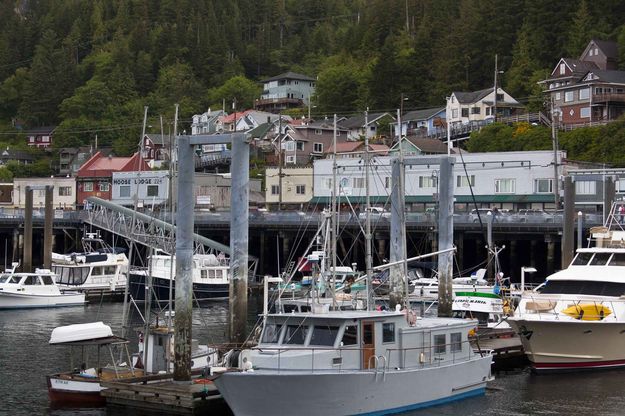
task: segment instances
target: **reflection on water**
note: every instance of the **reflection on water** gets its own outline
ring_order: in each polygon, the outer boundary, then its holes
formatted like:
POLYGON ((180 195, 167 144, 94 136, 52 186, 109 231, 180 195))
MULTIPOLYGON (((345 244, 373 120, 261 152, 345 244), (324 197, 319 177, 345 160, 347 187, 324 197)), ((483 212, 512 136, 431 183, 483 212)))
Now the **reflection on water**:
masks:
MULTIPOLYGON (((83 307, 14 311, 0 311, 0 384, 2 395, 0 402, 0 415, 33 415, 48 414, 58 416, 76 416, 107 415, 106 409, 62 410, 49 409, 45 374, 70 369, 69 348, 48 345, 50 333, 57 326, 97 321, 102 321, 111 326, 115 334, 121 335, 122 315, 122 303, 97 303, 83 307)), ((497 374, 485 396, 409 413, 415 416, 453 416, 461 414, 465 416, 492 415, 557 415, 590 414, 602 416, 623 415, 625 407, 625 397, 622 393, 621 383, 625 376, 625 370, 537 376, 526 369, 497 374)), ((194 310, 193 320, 194 328, 193 337, 204 343, 217 343, 225 340, 228 306, 226 302, 216 302, 194 310)), ((131 307, 130 328, 138 328, 143 324, 138 310, 131 307)), ((249 323, 253 323, 257 318, 255 314, 260 308, 256 299, 250 299, 249 323)), ((134 330, 128 334, 132 353, 136 351, 137 334, 134 330)))

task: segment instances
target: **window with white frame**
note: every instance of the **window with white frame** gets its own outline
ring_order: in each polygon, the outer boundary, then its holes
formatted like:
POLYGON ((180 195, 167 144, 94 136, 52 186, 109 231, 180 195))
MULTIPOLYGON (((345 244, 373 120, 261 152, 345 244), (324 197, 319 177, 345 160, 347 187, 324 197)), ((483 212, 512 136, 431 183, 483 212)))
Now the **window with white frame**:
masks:
POLYGON ((537 193, 552 193, 553 191, 553 179, 542 178, 540 179, 535 179, 534 182, 534 192, 537 193))
POLYGON ((122 198, 126 198, 130 197, 130 186, 128 185, 123 185, 119 187, 119 197, 122 198))
POLYGON ((566 102, 570 102, 574 100, 574 91, 567 91, 566 93, 565 91, 565 96, 564 101, 566 102))
POLYGON ((280 192, 280 186, 278 185, 271 185, 271 194, 274 195, 278 195, 280 192))
POLYGON ((590 94, 590 90, 589 88, 579 89, 579 99, 581 100, 588 99, 590 94))
POLYGON ((556 92, 555 95, 555 100, 561 100, 561 94, 560 92, 556 92))
POLYGON ((85 182, 83 186, 83 191, 88 192, 93 192, 93 182, 85 182))
POLYGON ((296 143, 296 147, 298 151, 304 151, 305 145, 306 144, 302 141, 297 141, 296 143))
POLYGON ((514 193, 515 191, 515 179, 509 178, 505 178, 501 179, 496 179, 495 182, 495 193, 514 193))
POLYGON ((306 191, 306 186, 304 185, 296 185, 296 194, 299 195, 305 195, 306 191))
POLYGON ((286 156, 286 163, 294 164, 295 162, 295 156, 291 155, 287 155, 289 156, 286 156))
POLYGON ((472 107, 471 110, 471 114, 480 114, 480 107, 472 107))
POLYGON ((452 118, 458 118, 458 109, 452 109, 452 118))
POLYGON ((461 111, 461 116, 464 117, 468 117, 469 115, 469 108, 462 108, 461 111))
POLYGON ((458 352, 462 351, 462 334, 459 332, 455 333, 451 333, 450 336, 450 352, 455 353, 453 352, 458 352))
POLYGON ((446 335, 444 334, 437 334, 439 335, 434 335, 434 353, 437 354, 442 354, 446 353, 446 335))
POLYGON ((392 186, 392 178, 390 177, 385 177, 385 187, 386 189, 390 189, 392 186))
POLYGON ((58 195, 61 196, 71 196, 72 194, 72 187, 68 186, 60 186, 58 189, 58 195))
POLYGON ((320 135, 322 134, 322 130, 320 129, 315 129, 315 133, 316 135, 320 135))
POLYGON ((295 143, 292 141, 287 141, 284 146, 285 150, 290 151, 294 151, 295 149, 295 143))
POLYGON ((364 188, 365 186, 365 178, 363 177, 357 177, 352 179, 353 188, 364 188))
POLYGON ((592 195, 596 194, 596 181, 577 181, 575 182, 575 186, 576 194, 579 195, 592 195))
POLYGON ((564 75, 566 72, 566 65, 565 63, 561 63, 560 66, 559 70, 561 75, 564 75))
POLYGON ((419 188, 432 188, 437 187, 437 178, 430 176, 419 176, 419 188))
POLYGON ((147 197, 155 197, 159 196, 159 186, 157 185, 147 185, 147 191, 146 193, 147 197))
POLYGON ((323 147, 324 147, 323 143, 319 143, 317 142, 313 144, 313 152, 316 153, 323 153, 323 147))
POLYGON ((591 112, 591 111, 590 107, 582 107, 584 108, 580 108, 580 117, 583 118, 590 118, 591 112))
POLYGON ((98 187, 100 192, 105 192, 109 191, 109 183, 105 182, 99 182, 98 187))
POLYGON ((468 177, 465 175, 458 175, 457 178, 457 187, 462 187, 475 186, 475 175, 469 175, 468 177))

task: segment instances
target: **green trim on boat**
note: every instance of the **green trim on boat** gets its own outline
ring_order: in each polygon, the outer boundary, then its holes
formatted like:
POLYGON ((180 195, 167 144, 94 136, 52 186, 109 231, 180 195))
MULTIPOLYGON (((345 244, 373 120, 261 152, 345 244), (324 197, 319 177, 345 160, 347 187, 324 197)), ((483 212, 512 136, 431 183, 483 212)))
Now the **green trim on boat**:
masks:
POLYGON ((473 292, 456 292, 455 295, 456 297, 460 296, 469 297, 477 297, 492 298, 496 298, 500 299, 502 298, 498 295, 493 293, 473 292))

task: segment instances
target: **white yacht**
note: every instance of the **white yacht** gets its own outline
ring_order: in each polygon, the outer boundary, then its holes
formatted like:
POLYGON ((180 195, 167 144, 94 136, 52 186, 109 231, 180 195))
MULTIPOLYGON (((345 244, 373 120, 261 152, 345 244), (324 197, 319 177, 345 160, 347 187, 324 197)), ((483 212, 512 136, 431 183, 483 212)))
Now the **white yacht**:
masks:
POLYGON ((36 269, 35 273, 7 273, 0 275, 0 309, 44 308, 52 307, 75 306, 85 304, 85 294, 76 292, 61 292, 55 282, 55 275, 46 269, 36 269))
POLYGON ((570 370, 625 367, 625 232, 618 224, 619 231, 613 231, 606 227, 595 227, 591 229, 592 240, 596 243, 594 247, 577 249, 577 253, 569 267, 548 277, 544 283, 532 291, 525 291, 513 316, 507 319, 514 330, 519 333, 526 353, 534 369, 539 372, 570 370))
MULTIPOLYGON (((206 254, 194 254, 193 259, 193 295, 195 300, 220 299, 227 298, 229 293, 230 274, 229 259, 222 255, 206 254)), ((130 293, 135 301, 145 301, 145 287, 148 273, 151 277, 151 291, 156 302, 170 302, 170 285, 172 293, 172 298, 175 298, 175 283, 176 259, 169 255, 160 254, 150 256, 148 269, 132 270, 130 276, 130 293)))
POLYGON ((58 275, 57 284, 63 289, 70 289, 85 292, 116 292, 123 293, 126 283, 126 276, 129 263, 127 256, 122 250, 110 247, 94 233, 88 233, 82 241, 84 251, 68 254, 52 253, 52 271, 58 275))
MULTIPOLYGON (((466 291, 485 293, 493 293, 494 288, 484 277, 487 269, 479 269, 471 277, 460 277, 452 279, 452 288, 454 296, 459 292, 468 292, 466 291)), ((410 297, 415 297, 421 300, 432 301, 438 300, 438 286, 439 282, 437 277, 424 277, 420 276, 410 282, 415 286, 410 297)))
POLYGON ((400 312, 364 311, 329 311, 320 313, 268 314, 258 347, 242 350, 233 360, 238 370, 225 372, 215 379, 215 384, 236 416, 269 414, 326 415, 386 414, 398 413, 483 394, 489 380, 492 357, 490 352, 476 353, 468 342, 468 332, 475 327, 476 322, 447 318, 420 318, 400 312))

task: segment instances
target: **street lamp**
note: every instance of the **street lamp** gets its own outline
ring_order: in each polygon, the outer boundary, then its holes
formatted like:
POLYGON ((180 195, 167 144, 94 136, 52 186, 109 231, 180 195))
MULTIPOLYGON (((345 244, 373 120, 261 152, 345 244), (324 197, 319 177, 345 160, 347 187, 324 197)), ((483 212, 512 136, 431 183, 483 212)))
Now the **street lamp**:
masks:
MULTIPOLYGON (((405 100, 406 102, 409 98, 403 93, 401 93, 400 96, 400 117, 403 116, 403 106, 405 100)), ((399 133, 399 137, 401 137, 403 130, 403 128, 401 120, 398 120, 399 133)))
POLYGON ((525 283, 525 273, 534 273, 538 270, 533 267, 527 267, 523 266, 522 268, 521 266, 521 292, 524 292, 525 288, 524 289, 525 283))

